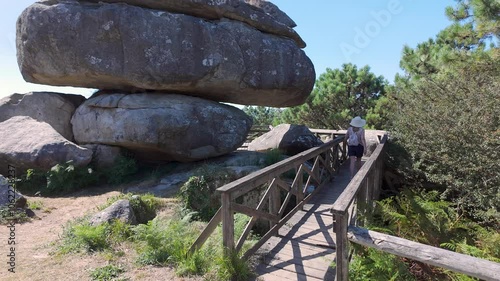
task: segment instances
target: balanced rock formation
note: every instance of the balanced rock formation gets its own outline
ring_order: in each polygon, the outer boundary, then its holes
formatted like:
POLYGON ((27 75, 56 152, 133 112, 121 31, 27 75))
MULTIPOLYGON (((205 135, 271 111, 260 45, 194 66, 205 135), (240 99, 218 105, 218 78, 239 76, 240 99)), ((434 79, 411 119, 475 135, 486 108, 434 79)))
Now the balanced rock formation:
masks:
POLYGON ((37 169, 41 171, 47 171, 56 164, 65 163, 71 160, 73 165, 78 166, 85 166, 91 161, 92 151, 78 146, 66 139, 48 124, 44 122, 40 122, 26 116, 16 116, 0 123, 0 134, 2 137, 0 144, 0 174, 7 175, 9 166, 15 167, 17 175, 20 175, 30 168, 37 169))
POLYGON ((70 95, 58 93, 46 92, 29 92, 31 93, 21 94, 16 93, 1 99, 0 100, 0 122, 5 121, 15 116, 28 116, 38 121, 47 123, 52 126, 55 130, 68 140, 73 141, 73 134, 70 122, 72 116, 75 110, 86 98, 80 95, 70 95))
MULTIPOLYGON (((162 0, 158 1, 120 0, 138 6, 116 3, 51 0, 34 3, 21 14, 17 23, 17 44, 18 64, 25 81, 49 85, 83 87, 134 92, 146 90, 181 93, 221 102, 228 102, 237 104, 282 107, 302 104, 311 92, 315 79, 314 67, 293 35, 271 30, 257 25, 267 21, 260 18, 273 20, 274 16, 260 8, 241 1, 190 0, 186 1, 162 0), (174 2, 181 8, 172 8, 174 2)), ((292 30, 288 25, 274 20, 275 25, 285 30, 292 30)))
POLYGON ((304 125, 282 124, 275 127, 270 131, 253 140, 248 146, 248 150, 253 151, 264 151, 272 149, 278 149, 283 153, 287 155, 294 155, 306 150, 323 144, 323 142, 317 137, 304 125))
POLYGON ((233 151, 243 143, 252 124, 252 119, 242 111, 231 106, 195 97, 171 94, 117 94, 100 95, 87 100, 76 111, 72 119, 73 130, 77 144, 103 144, 127 148, 136 154, 139 159, 154 162, 174 161, 187 162, 200 160, 226 154, 233 151))

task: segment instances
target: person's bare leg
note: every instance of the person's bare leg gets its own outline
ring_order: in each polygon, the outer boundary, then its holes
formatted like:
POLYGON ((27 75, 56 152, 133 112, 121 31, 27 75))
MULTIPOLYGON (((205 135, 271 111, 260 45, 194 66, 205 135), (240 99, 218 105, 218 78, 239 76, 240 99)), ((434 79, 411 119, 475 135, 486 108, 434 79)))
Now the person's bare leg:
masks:
POLYGON ((361 157, 360 157, 356 159, 356 173, 360 170, 361 166, 361 157))
POLYGON ((355 166, 356 158, 357 157, 353 156, 348 157, 350 158, 350 178, 352 179, 354 177, 355 173, 355 166))

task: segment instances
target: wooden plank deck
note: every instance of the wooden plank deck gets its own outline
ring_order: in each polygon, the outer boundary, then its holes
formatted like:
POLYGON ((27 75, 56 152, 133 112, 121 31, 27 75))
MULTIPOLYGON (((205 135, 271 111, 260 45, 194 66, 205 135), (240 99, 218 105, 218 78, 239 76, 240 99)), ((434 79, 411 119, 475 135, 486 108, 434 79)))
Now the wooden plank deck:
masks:
POLYGON ((277 236, 273 236, 261 247, 257 253, 260 262, 254 270, 258 276, 253 280, 271 281, 290 280, 335 280, 335 268, 331 266, 335 258, 335 235, 333 231, 333 217, 330 211, 332 205, 348 184, 350 179, 348 165, 344 165, 331 183, 315 194, 308 203, 304 206, 303 210, 296 213, 279 231, 277 236))

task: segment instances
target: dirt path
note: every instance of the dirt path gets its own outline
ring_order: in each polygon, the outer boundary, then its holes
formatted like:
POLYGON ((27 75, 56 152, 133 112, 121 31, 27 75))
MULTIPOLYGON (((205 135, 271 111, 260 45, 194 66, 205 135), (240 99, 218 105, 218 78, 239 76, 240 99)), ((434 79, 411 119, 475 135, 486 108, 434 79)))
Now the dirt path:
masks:
MULTIPOLYGON (((63 231, 63 227, 69 221, 83 216, 88 213, 97 213, 97 207, 105 203, 107 198, 118 195, 119 191, 100 191, 100 192, 84 191, 69 197, 52 198, 40 197, 28 197, 28 201, 40 201, 43 205, 42 210, 35 210, 35 214, 40 218, 33 219, 29 222, 15 225, 15 274, 8 271, 10 267, 8 263, 11 245, 8 245, 8 239, 11 232, 9 228, 3 225, 0 226, 0 280, 85 280, 90 280, 89 274, 90 270, 110 264, 102 254, 74 254, 62 256, 55 256, 51 253, 55 251, 57 243, 63 231)), ((137 268, 128 252, 124 257, 119 258, 119 262, 124 266, 126 272, 119 277, 128 280, 196 280, 176 277, 172 269, 164 267, 156 267, 150 266, 137 268)))

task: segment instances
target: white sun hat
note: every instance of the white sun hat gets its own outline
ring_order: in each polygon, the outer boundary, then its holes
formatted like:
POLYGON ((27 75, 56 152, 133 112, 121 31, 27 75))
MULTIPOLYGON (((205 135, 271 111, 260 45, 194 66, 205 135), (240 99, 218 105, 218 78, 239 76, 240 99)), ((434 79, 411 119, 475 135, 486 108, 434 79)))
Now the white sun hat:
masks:
POLYGON ((366 123, 366 120, 363 119, 359 116, 357 116, 351 120, 350 125, 354 127, 359 127, 359 128, 363 127, 366 123))

